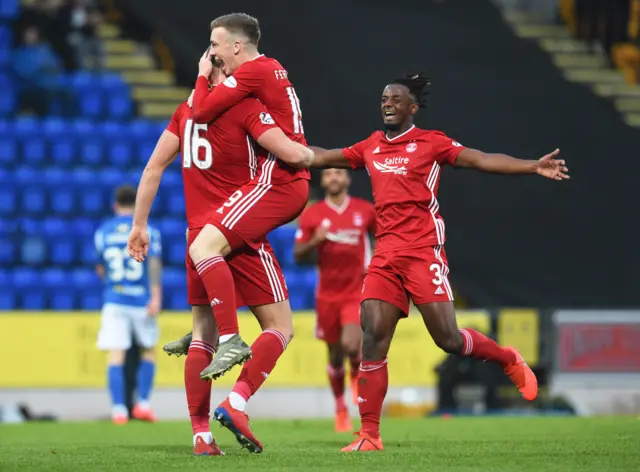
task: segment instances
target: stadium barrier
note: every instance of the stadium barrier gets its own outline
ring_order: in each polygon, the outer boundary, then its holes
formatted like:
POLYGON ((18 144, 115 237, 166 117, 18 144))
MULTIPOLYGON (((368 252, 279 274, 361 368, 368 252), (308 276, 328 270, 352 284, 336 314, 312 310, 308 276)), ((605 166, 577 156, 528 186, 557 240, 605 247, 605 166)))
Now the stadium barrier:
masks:
MULTIPOLYGON (((0 388, 25 389, 54 388, 59 389, 96 388, 105 387, 106 357, 95 346, 100 323, 99 313, 73 312, 13 312, 0 315, 0 357, 5 360, 0 365, 0 388)), ((399 323, 389 356, 389 374, 392 387, 417 386, 433 387, 436 383, 435 367, 444 357, 444 353, 433 343, 419 316, 413 315, 399 323)), ((295 337, 266 384, 266 388, 326 387, 326 368, 327 356, 323 343, 315 339, 315 318, 312 312, 297 312, 293 317, 295 337)), ((159 350, 157 377, 157 387, 182 387, 184 360, 166 356, 159 350)), ((179 313, 172 312, 160 315, 160 345, 180 337, 190 330, 191 317, 189 312, 179 313)), ((459 326, 490 332, 491 318, 488 311, 462 311, 458 313, 459 326)), ((259 325, 251 314, 240 314, 240 327, 245 339, 252 342, 259 334, 259 325)), ((238 370, 217 380, 218 385, 232 385, 238 370)))

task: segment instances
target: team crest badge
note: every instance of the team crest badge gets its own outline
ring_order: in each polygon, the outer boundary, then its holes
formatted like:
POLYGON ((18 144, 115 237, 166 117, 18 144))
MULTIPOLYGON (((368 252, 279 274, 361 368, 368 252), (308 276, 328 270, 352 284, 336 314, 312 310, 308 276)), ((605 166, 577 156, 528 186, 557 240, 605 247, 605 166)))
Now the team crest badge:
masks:
POLYGON ((358 227, 362 226, 363 222, 362 215, 359 213, 354 213, 353 218, 353 224, 358 227))
POLYGON ((412 153, 416 151, 417 149, 417 144, 414 142, 410 142, 412 143, 407 144, 406 148, 406 152, 412 153))

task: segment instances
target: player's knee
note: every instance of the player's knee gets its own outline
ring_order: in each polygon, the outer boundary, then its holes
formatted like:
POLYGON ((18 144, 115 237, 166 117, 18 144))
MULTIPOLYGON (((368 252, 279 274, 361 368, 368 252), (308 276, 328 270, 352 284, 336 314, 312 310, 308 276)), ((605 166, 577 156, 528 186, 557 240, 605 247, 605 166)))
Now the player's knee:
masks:
POLYGON ((448 353, 456 354, 461 352, 463 348, 463 341, 462 337, 458 331, 454 333, 449 333, 439 336, 434 337, 434 341, 439 348, 448 353))
POLYGON ((206 244, 202 241, 197 238, 189 245, 189 256, 194 263, 196 263, 200 261, 206 257, 207 250, 206 249, 206 244))
POLYGON ((155 354, 155 349, 153 348, 144 348, 144 349, 141 356, 142 359, 149 362, 155 362, 156 357, 155 354))
POLYGON ((125 356, 126 354, 124 350, 110 350, 108 353, 108 361, 109 365, 123 365, 125 361, 125 356))

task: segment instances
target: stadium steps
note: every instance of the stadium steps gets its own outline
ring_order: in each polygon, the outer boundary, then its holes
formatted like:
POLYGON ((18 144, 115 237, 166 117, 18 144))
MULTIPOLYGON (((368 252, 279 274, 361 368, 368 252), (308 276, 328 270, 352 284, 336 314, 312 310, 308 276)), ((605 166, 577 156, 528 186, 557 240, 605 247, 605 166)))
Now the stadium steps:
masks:
POLYGON ((176 87, 173 75, 168 71, 159 68, 153 55, 148 46, 123 38, 121 29, 114 23, 103 23, 99 29, 99 35, 104 45, 105 55, 105 64, 107 69, 120 72, 125 80, 132 88, 132 98, 137 104, 138 116, 154 119, 167 119, 172 115, 179 103, 189 96, 190 90, 183 88, 176 87))
POLYGON ((503 10, 502 15, 507 24, 509 24, 516 35, 524 39, 537 41, 541 49, 549 54, 554 65, 560 70, 567 81, 590 86, 595 94, 611 101, 629 126, 640 128, 640 88, 636 84, 640 74, 640 67, 634 64, 640 64, 640 49, 626 45, 619 45, 614 51, 614 59, 617 69, 611 68, 608 60, 602 51, 595 50, 583 41, 572 37, 569 26, 550 24, 534 13, 518 11, 503 10))

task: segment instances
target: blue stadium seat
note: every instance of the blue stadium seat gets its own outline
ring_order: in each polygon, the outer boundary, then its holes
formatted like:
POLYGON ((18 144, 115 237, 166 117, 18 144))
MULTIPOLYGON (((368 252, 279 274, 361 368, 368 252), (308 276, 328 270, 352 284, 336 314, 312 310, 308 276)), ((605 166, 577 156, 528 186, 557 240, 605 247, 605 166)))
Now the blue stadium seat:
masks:
POLYGON ((186 271, 180 268, 180 269, 169 267, 163 271, 163 286, 166 290, 171 291, 177 290, 186 289, 186 271))
MULTIPOLYGON (((59 265, 70 265, 76 261, 77 257, 77 242, 72 238, 67 236, 63 237, 58 237, 50 241, 50 260, 52 264, 59 265)), ((74 231, 71 227, 69 231, 74 231)))
POLYGON ((130 142, 119 140, 121 141, 111 142, 108 146, 108 160, 111 165, 118 168, 123 169, 130 167, 133 163, 134 158, 133 154, 133 150, 130 142))
POLYGON ((81 263, 84 265, 94 265, 98 263, 98 258, 93 238, 82 241, 79 258, 81 263))
POLYGON ((79 218, 73 221, 72 221, 71 225, 78 236, 84 240, 90 239, 92 242, 95 232, 100 224, 92 219, 84 218, 79 218))
POLYGON ((51 209, 54 214, 63 216, 70 215, 75 209, 76 204, 75 197, 75 190, 72 186, 66 185, 67 186, 57 185, 49 185, 48 192, 51 209))
POLYGON ((185 238, 186 222, 179 219, 171 218, 164 218, 157 222, 155 225, 160 232, 163 239, 165 238, 167 239, 177 237, 185 238))
POLYGON ((21 159, 26 164, 31 166, 40 167, 44 165, 47 155, 46 143, 44 139, 38 135, 34 135, 32 136, 24 137, 22 141, 22 152, 21 159))
MULTIPOLYGON (((3 283, 0 287, 0 310, 14 310, 17 306, 17 299, 16 294, 12 288, 6 283, 3 283)), ((5 280, 4 276, 0 274, 0 279, 5 280)), ((2 272, 6 274, 6 270, 2 272)))
POLYGON ((17 97, 16 93, 12 84, 8 84, 7 86, 3 86, 0 90, 0 116, 6 116, 12 113, 16 109, 17 103, 17 97))
POLYGON ((40 281, 39 271, 31 268, 19 267, 14 269, 10 278, 10 281, 15 289, 19 292, 27 291, 41 285, 41 279, 40 281))
POLYGON ((16 213, 17 197, 14 183, 8 179, 3 179, 2 173, 7 171, 0 170, 0 217, 7 217, 16 213))
POLYGON ((293 254, 293 249, 297 227, 293 225, 285 225, 274 230, 268 235, 268 239, 275 252, 277 258, 282 267, 293 267, 296 265, 293 254))
POLYGON ((75 150, 75 146, 73 140, 66 138, 58 138, 53 141, 51 147, 51 157, 56 166, 68 167, 74 164, 76 155, 75 150))
POLYGON ((173 310, 184 310, 188 309, 187 296, 187 292, 185 288, 181 290, 176 290, 169 293, 165 293, 163 298, 168 301, 167 308, 173 310))
POLYGON ((0 65, 4 65, 8 63, 10 59, 11 50, 13 33, 10 27, 2 25, 0 27, 0 65))
POLYGON ((23 138, 27 138, 41 134, 40 133, 40 123, 37 119, 30 117, 21 117, 16 119, 13 123, 13 134, 19 137, 23 138))
POLYGON ((18 221, 14 219, 0 219, 0 236, 6 237, 17 236, 20 226, 18 221))
POLYGON ((185 264, 186 250, 186 240, 184 234, 171 237, 165 237, 163 241, 164 258, 165 264, 178 266, 185 264))
POLYGON ((70 286, 70 280, 69 274, 65 271, 61 269, 55 268, 50 268, 42 271, 42 278, 41 282, 43 287, 53 294, 62 292, 70 286))
POLYGON ((81 269, 76 269, 71 272, 70 281, 70 285, 73 287, 81 288, 82 290, 87 289, 96 289, 101 290, 102 286, 102 283, 95 270, 83 268, 79 268, 81 269))
POLYGON ((49 295, 50 308, 54 310, 72 310, 76 308, 76 304, 77 292, 71 287, 67 287, 59 291, 53 293, 49 295))
POLYGON ((42 235, 44 238, 44 225, 42 220, 38 219, 24 218, 20 218, 18 221, 18 231, 23 235, 31 236, 36 235, 42 235))
POLYGON ((101 142, 94 136, 92 137, 87 137, 81 142, 79 154, 81 163, 91 167, 99 167, 104 161, 104 150, 101 142))
POLYGON ((100 310, 102 306, 102 289, 91 289, 87 290, 83 290, 80 294, 80 299, 79 303, 80 307, 84 310, 89 310, 93 311, 100 310))
POLYGON ((122 92, 110 93, 107 102, 107 113, 110 118, 117 119, 127 119, 132 115, 133 109, 133 104, 127 89, 122 92))
POLYGON ((138 163, 142 164, 146 164, 153 151, 155 147, 157 142, 157 138, 143 138, 143 142, 141 140, 136 148, 136 159, 138 163))
POLYGON ((20 210, 27 216, 44 214, 47 209, 47 198, 45 190, 42 186, 37 185, 37 181, 31 184, 20 188, 21 198, 20 210))
POLYGON ((77 137, 81 137, 94 136, 96 132, 96 127, 93 121, 85 118, 79 118, 70 121, 67 131, 70 135, 77 137))
POLYGON ((4 169, 11 167, 15 164, 19 162, 18 155, 18 151, 16 141, 10 137, 4 137, 4 136, 0 138, 0 167, 4 169))
POLYGON ((97 80, 101 88, 110 92, 117 90, 128 90, 129 88, 127 84, 119 74, 115 73, 104 72, 100 74, 97 80))
POLYGON ((297 311, 307 309, 309 308, 307 294, 301 291, 294 292, 290 291, 289 294, 290 306, 293 311, 297 311))
POLYGON ((68 130, 68 124, 66 120, 62 118, 58 117, 49 117, 44 119, 40 123, 40 130, 46 137, 54 139, 67 134, 68 130))
POLYGON ((26 236, 21 240, 20 249, 20 257, 22 265, 35 266, 42 265, 46 262, 47 256, 47 246, 44 240, 41 236, 26 236))
POLYGON ((16 17, 19 11, 19 6, 20 0, 0 0, 0 18, 5 19, 12 19, 16 17))
POLYGON ((0 266, 13 266, 16 262, 16 245, 14 239, 8 237, 0 236, 0 266))
POLYGON ((104 99, 103 94, 95 90, 92 89, 87 91, 78 91, 82 93, 79 97, 80 109, 80 114, 86 117, 93 118, 100 118, 104 113, 104 99))

